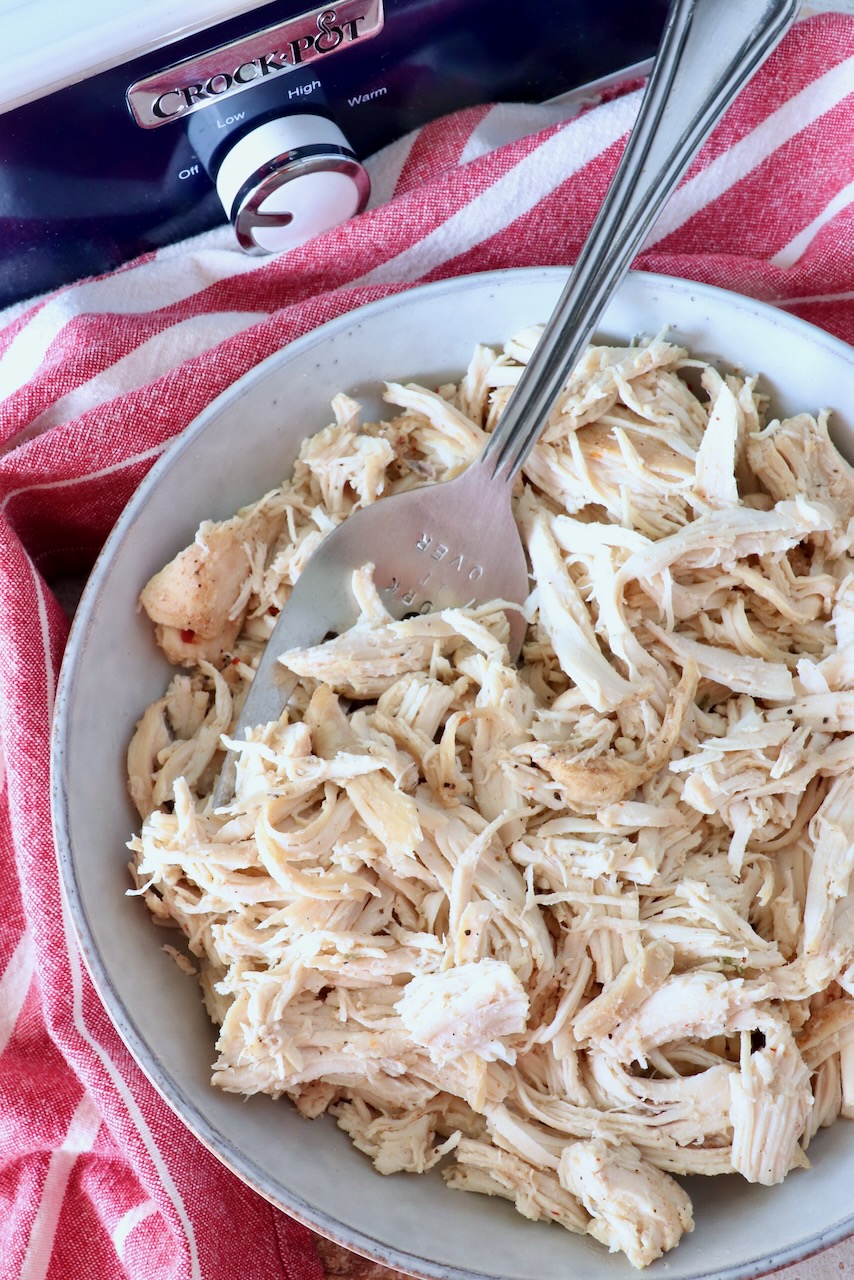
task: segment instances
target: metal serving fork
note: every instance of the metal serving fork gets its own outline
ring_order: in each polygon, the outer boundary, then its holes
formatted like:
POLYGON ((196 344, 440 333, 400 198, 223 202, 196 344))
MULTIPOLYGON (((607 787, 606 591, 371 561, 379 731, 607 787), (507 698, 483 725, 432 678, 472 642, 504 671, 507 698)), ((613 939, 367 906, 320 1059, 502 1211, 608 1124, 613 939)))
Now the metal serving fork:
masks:
MULTIPOLYGON (((326 538, 305 567, 275 625, 233 733, 239 739, 247 728, 279 719, 297 680, 277 660, 288 649, 309 646, 350 627, 358 612, 351 588, 352 571, 370 562, 375 566, 375 584, 393 617, 494 600, 522 603, 530 590, 525 555, 511 509, 511 487, 611 297, 668 198, 719 117, 788 29, 799 7, 798 0, 673 0, 653 69, 625 152, 568 282, 495 429, 479 457, 458 478, 386 498, 350 517, 326 538)), ((226 804, 234 791, 234 756, 229 752, 214 791, 214 805, 226 804)), ((520 613, 509 613, 511 654, 518 657, 525 628, 520 613)))

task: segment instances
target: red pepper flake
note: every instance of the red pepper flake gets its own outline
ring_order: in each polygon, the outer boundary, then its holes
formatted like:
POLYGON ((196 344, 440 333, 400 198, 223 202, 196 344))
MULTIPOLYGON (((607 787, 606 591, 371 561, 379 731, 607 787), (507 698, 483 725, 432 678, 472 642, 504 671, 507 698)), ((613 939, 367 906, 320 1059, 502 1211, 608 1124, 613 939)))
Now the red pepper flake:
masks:
POLYGON ((190 629, 182 629, 180 632, 180 638, 183 643, 192 643, 195 639, 196 634, 194 630, 190 629))
POLYGON ((240 661, 239 657, 234 656, 231 660, 231 665, 235 666, 239 665, 240 661))
POLYGON ((277 616, 280 612, 280 608, 272 604, 267 611, 270 616, 277 616))

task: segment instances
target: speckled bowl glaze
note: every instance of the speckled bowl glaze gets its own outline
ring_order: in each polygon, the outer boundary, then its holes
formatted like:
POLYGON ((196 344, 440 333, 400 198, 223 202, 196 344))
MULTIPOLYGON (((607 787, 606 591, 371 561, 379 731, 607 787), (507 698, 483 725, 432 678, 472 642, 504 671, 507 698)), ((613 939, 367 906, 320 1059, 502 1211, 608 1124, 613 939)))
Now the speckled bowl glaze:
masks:
MULTIPOLYGON (((127 897, 126 842, 137 821, 125 794, 124 760, 134 721, 167 683, 167 667, 136 604, 146 579, 192 539, 200 519, 225 517, 288 473, 302 438, 327 424, 331 395, 345 389, 377 409, 382 379, 440 382, 461 374, 477 341, 499 345, 522 327, 547 319, 566 277, 562 269, 522 269, 458 278, 412 289, 336 319, 264 361, 225 392, 187 429, 154 467, 119 520, 95 568, 77 613, 62 672, 56 710, 53 767, 54 822, 62 875, 85 957, 104 1004, 136 1059, 170 1106, 207 1147, 265 1197, 320 1232, 391 1267, 436 1280, 624 1280, 632 1271, 626 1260, 583 1238, 521 1218, 507 1203, 447 1191, 438 1175, 381 1177, 330 1120, 303 1121, 287 1102, 258 1097, 243 1101, 209 1085, 215 1033, 202 1007, 196 985, 177 971, 139 899, 127 897)), ((838 444, 854 458, 854 350, 779 310, 714 288, 636 273, 625 282, 600 324, 602 338, 624 340, 665 330, 696 353, 761 376, 777 413, 830 407, 838 444)), ((779 1188, 748 1186, 740 1178, 690 1179, 698 1226, 647 1274, 675 1280, 747 1278, 789 1264, 854 1232, 854 1127, 842 1121, 813 1141, 810 1172, 795 1171, 779 1188)))

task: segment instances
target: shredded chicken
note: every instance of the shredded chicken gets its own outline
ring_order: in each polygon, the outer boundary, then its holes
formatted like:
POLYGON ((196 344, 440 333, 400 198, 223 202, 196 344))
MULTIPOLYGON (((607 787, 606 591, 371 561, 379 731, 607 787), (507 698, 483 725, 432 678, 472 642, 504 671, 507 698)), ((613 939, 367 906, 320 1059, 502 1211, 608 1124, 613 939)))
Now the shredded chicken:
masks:
POLYGON ((628 1143, 612 1146, 599 1138, 568 1144, 563 1150, 558 1171, 561 1186, 578 1198, 592 1216, 587 1231, 612 1251, 623 1251, 635 1267, 645 1267, 677 1244, 684 1231, 694 1229, 690 1198, 670 1175, 657 1168, 628 1143))
POLYGON ((528 463, 513 500, 533 574, 521 664, 509 663, 506 618, 498 604, 392 621, 365 569, 353 579, 362 619, 345 636, 279 656, 300 681, 282 720, 228 737, 261 652, 302 568, 325 535, 354 511, 396 492, 456 474, 480 451, 539 335, 530 328, 499 351, 479 347, 458 388, 388 384, 389 421, 362 424, 357 402, 336 395, 331 425, 305 442, 292 478, 228 520, 203 524, 194 542, 150 581, 140 599, 176 672, 165 694, 143 712, 128 752, 129 790, 143 821, 131 843, 134 884, 155 920, 184 932, 183 950, 167 945, 183 973, 196 976, 218 1036, 212 1081, 225 1091, 287 1095, 307 1118, 328 1112, 382 1173, 440 1170, 448 1186, 509 1199, 521 1214, 590 1236, 642 1268, 676 1245, 694 1221, 680 1175, 735 1175, 768 1185, 807 1165, 806 1149, 821 1128, 854 1113, 854 474, 833 447, 824 415, 770 421, 755 379, 723 374, 661 338, 628 348, 592 347, 579 364, 528 463), (227 744, 239 754, 234 801, 215 811, 210 795, 227 744))

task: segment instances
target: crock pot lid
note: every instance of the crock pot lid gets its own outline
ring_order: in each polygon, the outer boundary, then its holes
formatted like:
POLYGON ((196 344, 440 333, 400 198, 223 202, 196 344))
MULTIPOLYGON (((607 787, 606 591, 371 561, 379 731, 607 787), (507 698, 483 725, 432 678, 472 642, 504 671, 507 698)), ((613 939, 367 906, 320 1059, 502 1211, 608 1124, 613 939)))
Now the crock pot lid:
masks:
MULTIPOLYGON (((3 51, 4 74, 0 80, 0 113, 47 94, 224 20, 263 6, 269 0, 148 0, 143 4, 123 5, 111 0, 29 0, 0 0, 0 47, 3 51)), ((300 13, 304 7, 297 0, 293 10, 300 13)))

